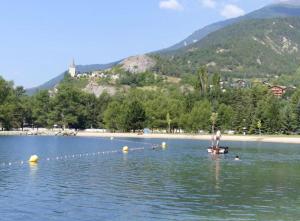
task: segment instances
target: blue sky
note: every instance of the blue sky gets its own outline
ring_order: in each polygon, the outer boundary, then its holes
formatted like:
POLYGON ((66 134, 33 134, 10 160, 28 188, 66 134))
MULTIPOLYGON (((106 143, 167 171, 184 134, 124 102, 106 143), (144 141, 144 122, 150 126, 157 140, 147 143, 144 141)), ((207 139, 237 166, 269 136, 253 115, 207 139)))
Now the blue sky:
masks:
POLYGON ((0 0, 1 4, 0 11, 0 27, 1 31, 0 52, 0 73, 6 80, 12 80, 18 85, 29 87, 36 86, 56 76, 66 70, 73 57, 77 64, 107 63, 121 59, 131 55, 140 54, 167 47, 182 40, 196 30, 204 26, 214 22, 241 15, 262 7, 273 2, 273 0, 129 0, 125 1, 119 0, 28 0, 24 1, 16 0, 0 0))

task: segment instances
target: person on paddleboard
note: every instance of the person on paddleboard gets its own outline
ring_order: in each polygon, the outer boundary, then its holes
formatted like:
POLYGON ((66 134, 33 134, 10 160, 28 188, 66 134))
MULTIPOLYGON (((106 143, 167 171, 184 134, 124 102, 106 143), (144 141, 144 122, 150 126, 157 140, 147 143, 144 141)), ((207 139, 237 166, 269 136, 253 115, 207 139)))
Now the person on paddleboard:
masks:
POLYGON ((220 141, 222 134, 221 136, 221 131, 218 129, 216 133, 217 134, 213 134, 212 141, 212 152, 215 154, 219 154, 220 149, 219 146, 220 141))
POLYGON ((218 149, 219 147, 220 140, 222 135, 221 136, 221 131, 218 129, 215 136, 216 146, 218 149))

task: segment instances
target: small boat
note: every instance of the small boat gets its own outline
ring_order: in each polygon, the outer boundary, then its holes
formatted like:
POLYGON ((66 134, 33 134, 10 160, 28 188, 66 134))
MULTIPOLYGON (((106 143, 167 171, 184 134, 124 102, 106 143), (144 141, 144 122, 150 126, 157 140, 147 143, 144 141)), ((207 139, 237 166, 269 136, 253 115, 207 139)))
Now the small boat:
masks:
POLYGON ((229 147, 223 147, 215 148, 211 147, 207 149, 208 151, 208 153, 217 154, 227 154, 229 151, 229 147))

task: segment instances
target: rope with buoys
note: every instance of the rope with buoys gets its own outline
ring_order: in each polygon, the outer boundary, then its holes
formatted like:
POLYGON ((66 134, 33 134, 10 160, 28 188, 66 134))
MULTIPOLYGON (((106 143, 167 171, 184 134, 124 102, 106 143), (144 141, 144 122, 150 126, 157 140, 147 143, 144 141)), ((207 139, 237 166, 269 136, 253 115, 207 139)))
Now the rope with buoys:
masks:
MULTIPOLYGON (((158 144, 148 143, 149 142, 144 142, 129 140, 126 139, 114 138, 112 136, 111 140, 114 141, 119 141, 131 143, 146 145, 155 146, 159 146, 158 144)), ((164 142, 165 143, 164 141, 162 144, 162 146, 164 142)))
POLYGON ((67 155, 52 157, 47 157, 40 159, 38 155, 34 155, 30 156, 29 160, 23 160, 12 162, 6 162, 0 163, 0 168, 3 167, 20 166, 25 165, 25 162, 28 162, 30 164, 37 164, 40 162, 46 162, 64 160, 73 159, 77 159, 85 157, 104 155, 112 154, 117 153, 122 153, 126 154, 130 152, 143 150, 150 149, 154 150, 160 147, 164 150, 167 146, 165 142, 164 142, 160 145, 151 143, 141 142, 132 141, 120 139, 114 139, 114 138, 110 140, 113 140, 127 142, 135 143, 140 144, 147 145, 151 146, 148 148, 144 147, 140 147, 130 148, 127 146, 125 146, 120 150, 101 151, 90 153, 79 153, 75 154, 67 155))

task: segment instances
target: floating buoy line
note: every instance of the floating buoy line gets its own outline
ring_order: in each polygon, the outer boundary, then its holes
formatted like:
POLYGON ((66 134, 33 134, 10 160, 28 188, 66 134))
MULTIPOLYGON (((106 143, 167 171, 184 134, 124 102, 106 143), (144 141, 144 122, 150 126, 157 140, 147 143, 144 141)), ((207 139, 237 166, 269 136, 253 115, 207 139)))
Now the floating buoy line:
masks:
POLYGON ((89 157, 93 157, 106 155, 113 154, 121 153, 125 154, 136 151, 140 151, 148 149, 150 150, 150 149, 154 150, 160 148, 164 149, 168 146, 167 145, 164 141, 161 145, 157 144, 142 142, 134 141, 123 139, 110 138, 111 141, 119 141, 138 144, 145 145, 141 147, 130 148, 132 147, 126 145, 117 150, 101 151, 89 153, 80 153, 74 154, 64 155, 53 157, 47 157, 41 158, 40 159, 38 155, 32 155, 28 160, 24 160, 9 162, 4 162, 0 163, 0 167, 4 167, 21 166, 26 165, 29 163, 30 165, 35 164, 46 162, 60 161, 84 158, 89 157))

